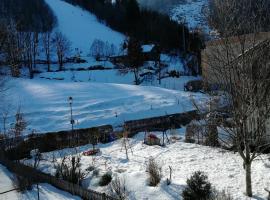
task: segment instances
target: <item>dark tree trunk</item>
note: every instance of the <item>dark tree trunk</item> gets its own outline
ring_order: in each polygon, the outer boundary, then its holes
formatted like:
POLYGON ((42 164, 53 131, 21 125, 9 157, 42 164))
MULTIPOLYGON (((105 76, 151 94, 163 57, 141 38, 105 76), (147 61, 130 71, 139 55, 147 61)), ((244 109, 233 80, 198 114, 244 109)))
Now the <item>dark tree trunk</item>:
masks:
POLYGON ((135 81, 135 85, 139 85, 140 83, 138 75, 138 71, 135 69, 133 70, 135 81))
POLYGON ((246 195, 250 197, 252 197, 252 188, 251 173, 251 162, 247 162, 245 163, 246 179, 246 195))

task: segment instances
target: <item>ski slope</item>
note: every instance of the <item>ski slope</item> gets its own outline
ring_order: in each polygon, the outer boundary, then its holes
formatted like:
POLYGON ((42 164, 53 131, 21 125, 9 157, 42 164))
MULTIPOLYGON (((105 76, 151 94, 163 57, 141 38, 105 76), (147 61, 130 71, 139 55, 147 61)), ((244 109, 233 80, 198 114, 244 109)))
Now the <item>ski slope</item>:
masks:
MULTIPOLYGON (((74 120, 76 121, 75 128, 86 128, 98 125, 108 124, 117 125, 121 124, 127 120, 144 118, 182 112, 188 111, 193 109, 193 105, 191 102, 191 97, 198 101, 206 101, 208 97, 200 93, 196 94, 186 92, 170 90, 151 86, 139 86, 104 83, 63 82, 59 81, 35 79, 31 80, 25 79, 14 79, 9 81, 9 88, 4 100, 4 107, 8 108, 11 104, 10 111, 16 111, 16 107, 20 106, 21 111, 24 115, 28 125, 28 132, 35 129, 38 133, 43 132, 66 130, 70 129, 70 109, 67 99, 71 96, 74 98, 73 109, 74 120)), ((13 121, 12 113, 9 113, 9 124, 13 121)))
POLYGON ((45 0, 51 8, 56 16, 58 23, 57 27, 55 31, 60 31, 71 41, 73 50, 77 48, 81 51, 84 56, 89 54, 90 48, 92 43, 95 39, 99 39, 105 42, 107 41, 114 44, 118 47, 122 43, 124 39, 123 35, 111 29, 105 25, 99 22, 95 16, 87 11, 84 10, 79 7, 74 6, 61 0, 45 0))

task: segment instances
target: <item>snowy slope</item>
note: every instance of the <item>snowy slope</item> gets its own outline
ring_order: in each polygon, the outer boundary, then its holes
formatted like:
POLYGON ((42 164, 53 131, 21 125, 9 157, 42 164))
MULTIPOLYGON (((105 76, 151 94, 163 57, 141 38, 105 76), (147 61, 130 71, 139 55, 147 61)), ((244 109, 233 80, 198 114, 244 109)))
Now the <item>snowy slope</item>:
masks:
MULTIPOLYGON (((139 133, 129 141, 132 147, 133 154, 129 151, 129 160, 126 160, 125 152, 122 148, 123 144, 121 139, 109 144, 99 145, 101 153, 95 157, 87 156, 82 156, 82 168, 84 171, 87 167, 95 165, 100 171, 100 175, 111 169, 113 176, 117 175, 124 178, 127 185, 127 188, 130 192, 130 200, 177 200, 181 199, 180 195, 186 185, 186 180, 190 177, 192 173, 199 170, 206 172, 212 185, 219 191, 225 190, 231 193, 235 200, 245 200, 266 199, 267 195, 263 188, 270 188, 270 160, 266 160, 267 156, 263 155, 260 159, 255 160, 252 166, 252 174, 254 198, 248 198, 244 195, 245 187, 245 172, 243 168, 243 162, 238 154, 220 149, 186 143, 179 141, 169 144, 165 147, 155 146, 149 146, 142 144, 144 133, 139 133), (147 185, 147 180, 148 176, 146 172, 146 166, 150 157, 154 158, 162 168, 162 179, 160 184, 156 187, 151 187, 147 185), (167 187, 166 180, 169 176, 169 166, 173 168, 172 175, 172 184, 167 187)), ((52 161, 53 155, 57 158, 82 152, 92 148, 91 144, 75 149, 67 149, 56 152, 42 153, 45 160, 41 163, 40 167, 44 172, 53 174, 55 170, 52 163, 47 161, 52 161)), ((96 190, 108 192, 109 187, 99 187, 97 183, 99 179, 90 173, 84 182, 84 185, 96 190)), ((182 128, 172 135, 177 135, 183 137, 186 129, 182 128)), ((162 133, 155 133, 161 138, 162 133)), ((172 133, 168 133, 169 138, 172 133)), ((26 162, 32 162, 30 159, 26 162)))
POLYGON ((203 12, 203 8, 208 5, 208 0, 186 0, 185 2, 180 3, 173 8, 171 9, 170 14, 173 19, 177 19, 178 16, 180 16, 187 24, 191 29, 193 29, 197 27, 199 27, 201 28, 208 33, 209 33, 210 29, 207 24, 206 20, 204 19, 203 12))
POLYGON ((57 30, 61 31, 72 43, 73 49, 78 48, 83 52, 83 55, 87 55, 89 53, 90 47, 92 43, 95 39, 99 39, 104 41, 108 41, 114 44, 118 47, 122 43, 124 36, 119 33, 114 31, 103 24, 97 21, 96 17, 87 11, 83 10, 79 7, 74 6, 61 0, 46 0, 47 4, 51 7, 58 20, 58 25, 57 30))
MULTIPOLYGON (((70 116, 69 106, 67 100, 70 95, 74 98, 73 112, 76 123, 75 128, 85 128, 97 125, 110 124, 115 125, 122 124, 125 120, 137 119, 168 114, 188 111, 194 109, 191 100, 191 93, 164 89, 156 87, 98 83, 84 83, 53 81, 36 79, 32 80, 22 79, 16 79, 9 82, 9 89, 7 92, 5 105, 10 104, 14 106, 21 105, 21 112, 24 113, 29 129, 34 129, 39 132, 46 132, 67 129, 71 129, 69 124, 70 116)), ((202 94, 193 94, 196 100, 204 100, 207 98, 202 94)), ((14 112, 17 107, 13 107, 14 112)))
MULTIPOLYGON (((39 185, 40 195, 40 199, 45 200, 45 199, 52 200, 71 200, 71 199, 75 200, 79 200, 80 198, 76 196, 72 196, 72 195, 66 192, 60 190, 48 184, 41 184, 39 185)), ((20 193, 16 191, 14 191, 3 194, 0 195, 0 200, 33 200, 37 199, 37 188, 33 186, 33 190, 25 192, 26 193, 20 193)), ((0 193, 9 190, 13 189, 14 187, 12 180, 15 178, 12 173, 11 173, 2 165, 0 165, 0 193)))

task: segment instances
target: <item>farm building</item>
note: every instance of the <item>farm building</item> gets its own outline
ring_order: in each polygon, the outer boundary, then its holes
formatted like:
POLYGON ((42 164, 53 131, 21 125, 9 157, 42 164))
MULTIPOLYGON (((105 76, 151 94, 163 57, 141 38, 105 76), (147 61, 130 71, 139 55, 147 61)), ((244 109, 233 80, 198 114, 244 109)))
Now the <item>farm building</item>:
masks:
MULTIPOLYGON (((141 45, 142 49, 142 56, 144 59, 144 61, 154 61, 158 59, 159 59, 160 55, 160 51, 158 46, 153 44, 151 44, 141 45)), ((112 63, 116 64, 123 63, 127 57, 127 49, 123 50, 121 54, 116 56, 112 56, 109 58, 112 63)))
MULTIPOLYGON (((261 32, 261 33, 245 35, 236 37, 224 38, 206 43, 206 47, 202 53, 202 64, 203 80, 205 85, 207 89, 213 90, 217 90, 229 88, 231 82, 236 86, 240 84, 245 80, 245 82, 253 82, 261 77, 259 73, 259 69, 270 69, 270 32, 261 32)), ((266 132, 266 136, 267 140, 270 140, 270 118, 265 126, 266 132)), ((251 118, 256 117, 261 110, 265 110, 265 108, 257 104, 258 108, 252 114, 251 118)))

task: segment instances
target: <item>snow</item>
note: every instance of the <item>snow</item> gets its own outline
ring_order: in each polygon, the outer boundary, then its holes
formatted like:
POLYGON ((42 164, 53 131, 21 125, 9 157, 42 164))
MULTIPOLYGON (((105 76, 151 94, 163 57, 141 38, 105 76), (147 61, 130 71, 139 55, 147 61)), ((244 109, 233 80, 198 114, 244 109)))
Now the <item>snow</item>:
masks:
MULTIPOLYGON (((77 200, 82 199, 76 196, 72 196, 72 195, 66 192, 60 190, 48 184, 43 183, 39 185, 40 199, 44 199, 65 200, 77 200)), ((4 200, 8 199, 13 200, 33 200, 37 199, 37 190, 36 186, 33 186, 33 188, 31 191, 27 191, 23 193, 21 193, 15 190, 7 193, 3 194, 0 195, 0 200, 4 200)), ((9 171, 2 165, 0 163, 0 193, 9 190, 14 189, 14 186, 13 181, 15 178, 13 174, 9 171)))
MULTIPOLYGON (((68 97, 72 96, 74 100, 73 107, 73 115, 76 122, 75 128, 88 128, 94 126, 108 124, 115 125, 119 125, 128 120, 145 118, 189 111, 194 109, 190 99, 193 98, 199 102, 208 100, 207 95, 171 90, 149 86, 138 86, 121 84, 101 83, 73 82, 67 82, 36 79, 32 80, 22 79, 13 79, 8 82, 9 89, 6 94, 4 102, 15 107, 9 111, 16 111, 16 106, 20 106, 20 109, 23 114, 28 125, 27 133, 33 130, 39 133, 52 131, 67 130, 71 128, 69 123, 70 117, 70 109, 67 101, 68 97)), ((9 113, 9 124, 14 119, 12 113, 9 113)))
POLYGON ((74 6, 68 3, 61 0, 46 0, 47 4, 51 7, 57 18, 58 24, 57 31, 61 31, 72 43, 73 49, 78 48, 85 56, 89 53, 92 42, 96 39, 101 40, 105 42, 108 41, 112 43, 118 47, 122 43, 124 39, 124 35, 114 31, 105 25, 99 22, 95 16, 87 11, 84 10, 79 7, 74 6))
POLYGON ((151 52, 152 50, 155 46, 154 44, 151 44, 147 45, 142 45, 142 49, 144 53, 151 52))
MULTIPOLYGON (((167 200, 180 199, 181 192, 185 188, 187 179, 191 176, 193 172, 200 170, 205 172, 208 176, 209 180, 216 189, 220 191, 224 190, 229 192, 236 199, 244 200, 248 198, 244 195, 245 187, 245 172, 243 168, 243 162, 239 155, 235 153, 217 148, 213 148, 194 144, 185 143, 181 141, 177 141, 166 145, 166 147, 154 146, 148 146, 142 143, 144 135, 144 133, 140 133, 129 140, 133 153, 129 150, 129 160, 127 160, 124 150, 122 150, 122 140, 120 139, 108 144, 99 144, 98 147, 102 152, 95 157, 87 156, 82 156, 82 169, 84 170, 88 167, 93 165, 100 170, 100 176, 107 171, 112 171, 113 177, 118 176, 124 178, 127 185, 127 188, 130 192, 130 199, 167 200), (162 172, 163 176, 160 184, 156 187, 151 187, 147 185, 147 176, 146 169, 147 163, 150 157, 154 158, 162 168, 162 172), (172 184, 169 186, 166 185, 166 180, 169 176, 169 166, 173 168, 172 177, 172 184)), ((270 172, 270 160, 266 160, 266 154, 259 159, 255 160, 252 165, 252 173, 254 197, 249 199, 266 199, 267 195, 263 188, 270 188, 270 172)), ((40 169, 47 173, 53 174, 55 171, 51 162, 54 156, 60 162, 60 158, 66 155, 75 155, 92 148, 90 144, 74 149, 66 149, 59 151, 44 153, 42 155, 44 159, 40 165, 40 169)), ((95 177, 91 172, 83 183, 84 186, 93 189, 103 192, 109 192, 109 187, 101 187, 97 184, 100 177, 95 177)), ((185 128, 178 129, 174 135, 184 138, 185 128)), ((161 138, 162 133, 154 133, 161 138)), ((32 162, 32 160, 25 160, 24 163, 32 162)), ((169 137, 173 134, 168 132, 169 137)))
POLYGON ((198 27, 202 28, 202 29, 208 33, 210 32, 210 29, 203 14, 203 8, 208 5, 208 0, 186 0, 183 4, 183 2, 176 6, 172 9, 170 14, 173 20, 179 20, 178 17, 180 16, 188 26, 189 28, 194 29, 198 27))

